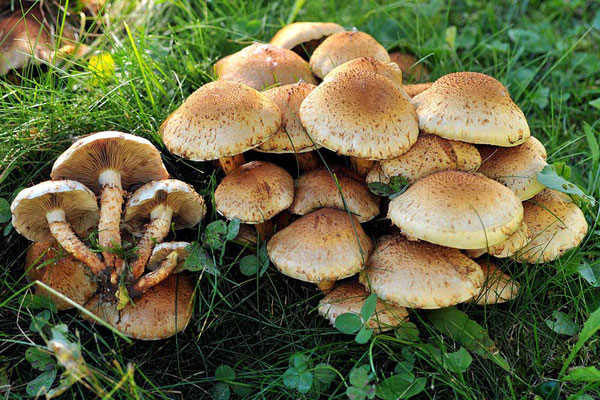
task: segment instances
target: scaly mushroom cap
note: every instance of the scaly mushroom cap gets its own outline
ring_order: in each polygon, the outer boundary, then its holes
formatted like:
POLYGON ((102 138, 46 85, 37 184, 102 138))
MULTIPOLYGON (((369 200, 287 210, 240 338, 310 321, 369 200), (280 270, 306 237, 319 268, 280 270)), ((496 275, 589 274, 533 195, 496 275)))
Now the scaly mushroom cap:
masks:
POLYGON ((336 67, 350 60, 361 57, 369 57, 385 63, 390 63, 390 56, 383 46, 376 41, 373 37, 366 33, 353 30, 335 33, 323 41, 313 53, 310 59, 310 66, 314 74, 320 78, 324 78, 328 73, 336 67))
POLYGON ((379 240, 374 252, 369 259, 367 268, 360 275, 360 282, 384 301, 410 308, 434 309, 448 307, 466 301, 479 294, 481 288, 484 281, 484 275, 479 265, 456 249, 444 247, 422 242, 411 242, 400 236, 385 236, 379 240))
POLYGON ((414 182, 432 173, 444 170, 451 169, 470 171, 475 171, 479 168, 481 161, 481 157, 475 146, 467 143, 449 140, 433 135, 420 135, 415 144, 405 153, 399 157, 381 161, 380 163, 383 173, 388 177, 400 176, 414 182))
POLYGON ((230 220, 236 218, 247 224, 257 224, 265 222, 292 205, 294 194, 294 181, 292 177, 286 170, 269 162, 253 161, 239 167, 225 177, 215 190, 214 198, 217 212, 230 220))
POLYGON ((445 246, 461 249, 477 249, 495 245, 505 240, 517 230, 523 219, 523 206, 514 193, 502 185, 480 174, 453 170, 446 170, 429 175, 413 184, 407 191, 392 200, 389 205, 388 217, 408 236, 445 246))
POLYGON ((504 273, 494 264, 485 259, 476 260, 484 272, 485 280, 482 288, 480 294, 474 297, 474 302, 478 305, 488 305, 504 303, 515 298, 519 292, 520 284, 508 275, 504 273))
POLYGON ((46 181, 23 190, 19 193, 11 205, 12 219, 12 224, 19 233, 32 241, 50 241, 55 240, 51 234, 46 216, 47 212, 60 209, 64 211, 66 219, 69 224, 77 234, 83 234, 97 223, 99 212, 96 197, 89 189, 79 182, 67 180, 61 181, 46 181))
POLYGON ((206 213, 206 206, 202 197, 188 184, 178 180, 169 179, 165 180, 149 182, 141 187, 133 193, 126 206, 125 215, 123 220, 124 224, 132 234, 141 236, 145 224, 149 221, 152 210, 162 204, 166 205, 173 210, 172 221, 175 229, 179 229, 190 228, 199 223, 206 213))
MULTIPOLYGON (((97 284, 87 266, 62 250, 56 242, 36 242, 28 249, 25 259, 25 268, 28 280, 32 282, 38 280, 44 283, 77 303, 82 305, 96 293, 97 284)), ((59 311, 73 308, 70 304, 36 285, 35 291, 37 295, 48 296, 53 300, 59 311)))
POLYGON ((263 94, 274 102, 278 107, 280 111, 282 120, 282 124, 274 135, 255 149, 257 151, 272 153, 299 153, 315 150, 315 145, 300 122, 299 111, 301 104, 305 98, 315 87, 315 85, 304 82, 293 84, 275 87, 265 91, 263 94))
POLYGON ((511 148, 487 146, 479 146, 480 153, 482 154, 482 164, 478 171, 484 175, 503 184, 515 192, 519 198, 523 201, 527 200, 534 196, 545 188, 537 179, 537 174, 547 165, 546 160, 546 151, 542 143, 534 137, 532 135, 525 143, 511 148))
POLYGON ((340 171, 334 171, 341 189, 341 193, 331 173, 325 169, 319 169, 306 172, 299 177, 296 182, 296 193, 290 211, 295 214, 304 215, 320 208, 330 207, 345 210, 344 199, 350 212, 362 223, 370 220, 379 214, 379 200, 369 192, 364 182, 358 181, 340 171))
POLYGON ((233 81, 245 84, 257 90, 263 90, 277 84, 285 85, 295 83, 301 80, 310 83, 316 83, 307 62, 297 54, 290 50, 269 44, 254 43, 231 55, 224 57, 215 64, 215 73, 219 80, 233 81))
POLYGON ((433 82, 426 82, 424 83, 403 85, 403 88, 409 97, 414 97, 419 94, 431 88, 433 84, 433 82))
POLYGON ((378 161, 369 171, 366 177, 366 184, 377 183, 382 183, 387 185, 390 181, 390 177, 385 174, 382 169, 381 165, 378 161))
MULTIPOLYGON (((100 302, 98 296, 94 297, 86 306, 88 310, 127 336, 141 340, 158 340, 168 338, 184 330, 192 318, 192 311, 194 287, 189 277, 185 273, 170 276, 156 285, 151 287, 140 297, 135 300, 135 306, 130 303, 118 312, 114 303, 100 302)), ((84 319, 91 320, 84 313, 84 319)))
POLYGON ((273 37, 270 42, 273 45, 292 50, 294 48, 308 42, 322 39, 335 33, 344 31, 343 27, 335 23, 327 22, 297 22, 285 26, 278 31, 273 37))
POLYGON ((308 282, 317 283, 325 281, 333 281, 351 276, 359 272, 368 258, 373 249, 372 241, 366 234, 357 220, 344 211, 328 208, 324 208, 303 216, 285 228, 274 235, 268 243, 267 248, 270 259, 282 273, 293 278, 308 282))
POLYGON ((381 75, 387 78, 399 86, 402 86, 402 72, 398 65, 392 62, 387 63, 368 57, 359 57, 346 62, 336 67, 325 77, 323 81, 327 82, 333 79, 337 76, 346 72, 361 71, 366 71, 381 75))
MULTIPOLYGON (((345 313, 353 313, 360 316, 362 308, 369 294, 362 285, 357 282, 345 282, 334 289, 330 292, 319 302, 318 311, 320 315, 328 319, 331 324, 335 326, 335 321, 338 316, 345 313)), ((408 311, 403 307, 383 302, 378 297, 375 312, 366 323, 366 327, 372 329, 377 333, 390 330, 400 325, 408 319, 408 311)))
POLYGON ((324 147, 343 155, 373 160, 378 160, 398 157, 409 149, 417 140, 419 129, 414 107, 402 96, 401 89, 391 81, 383 76, 366 71, 354 71, 340 74, 333 79, 320 85, 307 96, 300 108, 300 118, 309 135, 319 144, 324 147))
POLYGON ((426 66, 422 63, 418 63, 419 60, 414 56, 410 54, 402 53, 398 51, 394 51, 389 53, 390 58, 392 62, 396 63, 402 71, 404 75, 416 81, 420 80, 425 79, 429 76, 429 72, 426 66))
POLYGON ((177 262, 177 266, 173 273, 178 273, 183 269, 184 263, 189 254, 188 248, 191 245, 187 242, 166 242, 156 245, 153 250, 147 265, 147 268, 152 271, 156 270, 160 265, 163 260, 173 252, 176 252, 178 256, 177 262))
POLYGON ((472 72, 458 72, 443 76, 434 82, 431 88, 413 98, 413 103, 416 107, 421 130, 450 139, 479 144, 486 144, 509 147, 518 145, 526 141, 530 134, 529 127, 523 113, 512 100, 506 88, 499 82, 493 78, 484 74, 472 72))
POLYGON ((504 258, 512 256, 520 250, 530 241, 532 237, 526 223, 523 221, 515 233, 514 233, 506 240, 496 245, 490 246, 487 248, 472 250, 466 250, 465 253, 472 258, 476 258, 486 253, 499 258, 504 258))
POLYGON ((163 122, 160 129, 164 144, 172 153, 194 161, 212 160, 236 155, 255 147, 264 142, 276 132, 282 122, 278 106, 261 93, 243 84, 230 81, 217 81, 206 84, 189 96, 185 102, 163 122))
POLYGON ((82 183, 98 194, 100 190, 99 178, 102 171, 111 170, 119 173, 122 187, 126 189, 130 186, 155 180, 168 179, 168 173, 162 162, 160 152, 146 139, 126 133, 111 131, 106 131, 92 134, 78 140, 56 159, 50 176, 55 180, 62 179, 71 179, 82 183))
POLYGON ((38 7, 34 7, 23 16, 23 12, 16 2, 17 8, 14 12, 9 13, 0 19, 0 75, 4 75, 10 71, 22 68, 35 58, 44 61, 50 61, 52 57, 52 36, 38 7))
POLYGON ((572 201, 569 196, 551 189, 545 189, 528 201, 524 202, 524 220, 529 228, 532 236, 531 242, 514 256, 529 263, 548 262, 560 257, 564 252, 579 245, 585 236, 588 228, 587 222, 583 213, 572 201))

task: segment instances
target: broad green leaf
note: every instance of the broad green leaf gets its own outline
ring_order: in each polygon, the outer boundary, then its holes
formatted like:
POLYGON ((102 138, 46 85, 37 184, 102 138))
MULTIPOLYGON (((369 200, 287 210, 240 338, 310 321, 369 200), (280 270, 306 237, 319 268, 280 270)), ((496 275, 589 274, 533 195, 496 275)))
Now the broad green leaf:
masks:
POLYGON ((417 327, 414 323, 410 322, 405 322, 397 328, 396 327, 395 334, 396 338, 408 342, 416 342, 419 338, 419 331, 417 327))
POLYGON ((596 99, 590 101, 589 104, 595 108, 600 109, 600 98, 596 98, 596 99))
POLYGON ((565 381, 575 381, 596 382, 600 382, 600 370, 593 366, 587 367, 578 367, 571 369, 567 375, 562 379, 565 381))
POLYGON ((401 353, 404 359, 409 362, 409 363, 414 364, 416 360, 415 351, 413 348, 406 346, 401 349, 401 353))
POLYGON ((312 363, 309 356, 300 353, 296 353, 291 356, 289 361, 290 365, 291 366, 295 368, 299 371, 303 371, 306 370, 311 367, 312 363))
POLYGON ((584 201, 588 202, 593 206, 596 201, 593 197, 588 195, 580 188, 567 180, 562 176, 559 173, 554 165, 547 165, 536 175, 539 182, 548 188, 579 197, 584 201))
POLYGON ((579 335, 579 338, 564 364, 561 370, 562 375, 576 355, 583 346, 600 328, 600 307, 593 312, 585 323, 579 335))
POLYGON ((349 376, 349 380, 352 386, 360 388, 366 387, 372 378, 370 371, 370 367, 367 365, 363 365, 352 369, 349 376))
POLYGON ((377 397, 385 400, 408 399, 416 395, 424 390, 426 383, 426 378, 420 378, 414 379, 414 376, 406 374, 398 374, 387 378, 377 385, 376 393, 377 397))
POLYGON ((333 381, 337 375, 334 370, 329 364, 324 363, 320 363, 315 366, 312 372, 313 374, 314 380, 320 382, 324 387, 323 389, 327 388, 333 381))
POLYGON ((386 197, 388 197, 393 194, 393 192, 389 186, 383 183, 379 182, 372 182, 368 184, 368 186, 369 190, 373 193, 379 196, 386 197))
POLYGON ((236 376, 235 371, 230 366, 226 365, 221 365, 216 369, 215 373, 215 377, 217 380, 226 382, 234 380, 236 376))
POLYGON ((414 366, 413 362, 411 362, 407 360, 403 361, 402 361, 397 364, 394 370, 394 372, 398 374, 401 373, 412 373, 414 366))
POLYGON ((445 360, 445 366, 449 369, 455 372, 464 372, 468 369, 472 362, 472 358, 468 351, 462 346, 458 351, 451 353, 446 353, 444 358, 445 360))
POLYGON ((234 392, 236 394, 241 397, 245 397, 249 395, 252 391, 252 387, 251 387, 237 383, 232 383, 231 382, 230 387, 234 392))
POLYGON ((34 379, 27 384, 26 388, 26 392, 29 396, 34 397, 42 395, 48 392, 55 380, 56 376, 56 371, 53 369, 44 372, 34 379))
POLYGON ((579 330, 579 326, 574 322, 570 316, 562 312, 558 311, 554 311, 551 318, 547 319, 545 322, 548 327, 558 334, 572 336, 576 334, 579 330))
POLYGON ((240 271, 246 276, 253 276, 257 273, 259 266, 259 261, 257 255, 246 255, 240 259, 239 263, 240 271))
POLYGON ((305 371, 299 375, 298 381, 296 386, 297 390, 301 393, 307 393, 310 389, 313 383, 313 376, 311 372, 307 371, 305 371))
POLYGON ((193 272, 204 271, 217 277, 220 273, 212 257, 202 248, 198 242, 192 242, 187 248, 188 252, 188 256, 184 262, 184 269, 193 272))
POLYGON ((213 249, 220 249, 223 245, 223 238, 227 233, 227 226, 224 220, 216 220, 207 225, 204 235, 204 243, 209 247, 213 249))
POLYGON ((233 218, 229 223, 227 228, 227 232, 226 239, 230 241, 235 239, 239 232, 240 227, 241 223, 240 219, 236 218, 233 218))
POLYGON ((35 369, 41 371, 46 371, 54 368, 55 362, 50 353, 49 352, 37 347, 29 347, 25 353, 25 358, 31 365, 35 369))
POLYGON ((40 309, 47 309, 54 313, 57 312, 56 304, 54 302, 49 296, 31 294, 27 294, 20 297, 20 302, 23 307, 33 309, 35 310, 40 309))
POLYGON ((11 215, 10 206, 9 202, 5 199, 4 198, 0 198, 0 223, 5 223, 11 220, 12 216, 11 215))
POLYGON ((345 313, 338 316, 335 320, 334 324, 337 329, 343 333, 348 334, 352 334, 356 333, 360 330, 362 326, 362 322, 360 318, 357 314, 351 313, 345 313))
POLYGON ((539 396, 545 400, 560 400, 560 385, 558 381, 551 381, 545 382, 538 385, 533 389, 533 393, 539 396))
POLYGON ((364 344, 368 342, 372 336, 374 330, 367 328, 364 324, 360 329, 355 338, 355 341, 359 344, 364 344))
POLYGON ((373 293, 368 296, 363 305, 361 309, 361 316, 364 323, 366 323, 371 317, 375 313, 377 301, 377 295, 373 293))
POLYGON ((11 222, 9 222, 5 227, 3 231, 3 236, 8 236, 12 230, 13 226, 11 222))
POLYGON ((227 400, 231 397, 231 393, 229 385, 225 384, 226 383, 219 382, 212 387, 211 392, 212 398, 215 400, 227 400))
POLYGON ((43 328, 45 326, 48 324, 51 315, 49 310, 43 310, 35 316, 32 319, 30 326, 30 330, 33 332, 40 332, 43 328))
POLYGON ((289 367, 282 376, 284 385, 289 388, 295 389, 298 383, 300 374, 296 368, 292 367, 289 367))
POLYGON ((578 267, 578 272, 582 278, 586 280, 592 287, 600 287, 600 261, 597 261, 592 264, 584 263, 578 267))

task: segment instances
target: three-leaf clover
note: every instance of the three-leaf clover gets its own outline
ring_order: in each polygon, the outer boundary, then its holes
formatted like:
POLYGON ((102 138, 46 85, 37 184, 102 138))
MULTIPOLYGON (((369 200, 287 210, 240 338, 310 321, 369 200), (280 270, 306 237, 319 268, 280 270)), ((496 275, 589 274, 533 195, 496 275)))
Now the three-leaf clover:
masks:
POLYGON ((343 333, 348 334, 356 334, 355 341, 360 344, 367 343, 373 334, 373 330, 367 327, 367 323, 375 312, 377 300, 376 294, 370 294, 365 301, 361 309, 360 315, 353 313, 344 313, 339 315, 335 320, 335 327, 343 333))
POLYGON ((354 368, 350 373, 349 379, 350 383, 346 390, 346 394, 350 400, 357 400, 374 399, 376 392, 376 385, 371 383, 374 376, 367 364, 359 367, 354 368))
POLYGON ((203 271, 212 275, 217 276, 221 273, 220 272, 213 257, 208 254, 206 250, 202 248, 198 242, 193 242, 187 247, 188 255, 184 262, 184 269, 193 272, 203 271))
POLYGON ((220 365, 215 372, 215 377, 218 382, 211 390, 213 397, 218 400, 229 400, 232 391, 240 397, 245 397, 251 393, 251 389, 248 385, 236 382, 236 374, 234 369, 227 365, 220 365))
POLYGON ((254 276, 258 274, 259 278, 265 273, 269 265, 269 260, 265 241, 258 249, 256 254, 247 255, 241 258, 239 263, 240 269, 243 275, 250 276, 254 276))
POLYGON ((303 394, 307 393, 313 385, 314 374, 311 372, 312 366, 312 361, 309 356, 300 353, 296 353, 291 356, 289 360, 289 367, 283 375, 283 382, 286 387, 297 390, 303 394))

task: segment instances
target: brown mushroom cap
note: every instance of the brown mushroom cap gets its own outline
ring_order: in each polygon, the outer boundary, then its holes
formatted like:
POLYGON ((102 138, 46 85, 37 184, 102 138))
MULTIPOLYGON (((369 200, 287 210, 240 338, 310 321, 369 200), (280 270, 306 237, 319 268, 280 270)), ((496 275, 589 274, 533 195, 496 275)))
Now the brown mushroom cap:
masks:
POLYGON ((154 180, 166 179, 169 175, 162 162, 160 152, 147 139, 121 132, 107 131, 92 134, 78 140, 56 159, 50 176, 55 180, 62 179, 72 179, 84 184, 98 194, 100 190, 100 176, 105 170, 110 170, 119 174, 122 187, 127 188, 132 185, 148 182, 154 180))
POLYGON ((346 62, 336 67, 325 77, 323 81, 327 82, 335 78, 340 74, 355 71, 366 71, 381 75, 387 78, 399 86, 402 86, 402 72, 398 65, 392 62, 386 63, 370 57, 359 57, 346 62))
POLYGON ((483 272, 478 264, 457 250, 428 243, 410 241, 400 236, 384 236, 379 240, 373 253, 369 259, 367 268, 360 275, 359 281, 384 301, 406 307, 430 309, 448 307, 468 300, 475 296, 479 293, 484 280, 483 272))
POLYGON ((350 212, 362 223, 370 220, 379 214, 379 199, 370 193, 364 182, 358 181, 340 171, 333 171, 341 189, 341 193, 331 173, 325 169, 319 169, 306 172, 299 177, 296 182, 296 193, 290 211, 295 214, 304 215, 317 209, 327 207, 345 210, 344 199, 350 212))
POLYGON ((403 88, 409 97, 414 97, 419 94, 431 88, 433 84, 433 82, 424 82, 426 83, 413 84, 409 84, 403 85, 403 88))
POLYGON ((414 182, 432 173, 449 169, 455 169, 469 171, 476 171, 479 167, 481 162, 481 158, 479 153, 475 146, 467 143, 444 139, 437 135, 420 135, 415 144, 405 153, 399 157, 381 161, 380 163, 383 173, 388 177, 400 176, 414 182))
POLYGON ((39 7, 31 6, 32 10, 24 11, 18 6, 19 2, 16 2, 16 10, 7 14, 0 18, 0 75, 4 75, 10 71, 22 68, 29 64, 32 61, 40 60, 45 61, 50 61, 52 57, 52 48, 53 42, 50 30, 47 26, 39 7))
POLYGON ((189 254, 188 249, 190 245, 189 243, 180 241, 181 242, 164 242, 157 245, 153 248, 152 254, 148 262, 147 267, 149 270, 153 271, 159 268, 162 261, 164 260, 173 252, 177 253, 177 266, 174 271, 174 273, 178 273, 183 269, 184 263, 189 254))
POLYGON ((534 196, 545 188, 537 179, 537 174, 547 165, 546 160, 546 151, 542 143, 532 136, 524 143, 517 146, 508 148, 504 147, 482 146, 478 146, 482 156, 482 164, 478 171, 484 175, 503 184, 515 192, 519 198, 523 201, 527 200, 534 196))
POLYGON ((477 249, 495 245, 505 240, 517 230, 523 219, 523 206, 514 193, 502 185, 480 174, 462 171, 446 170, 429 175, 413 184, 407 191, 392 200, 389 205, 388 217, 408 236, 445 246, 462 249, 477 249))
POLYGON ((301 80, 310 83, 316 83, 307 62, 297 54, 290 50, 269 44, 254 43, 231 55, 224 57, 215 64, 215 73, 219 80, 233 81, 245 84, 257 90, 263 90, 277 84, 285 85, 295 83, 301 80))
POLYGON ((339 154, 373 160, 378 160, 398 157, 409 149, 417 139, 419 130, 414 108, 402 95, 400 88, 384 76, 365 71, 354 71, 340 74, 333 79, 320 85, 307 96, 300 108, 300 118, 309 135, 319 144, 339 154))
POLYGON ((344 211, 328 208, 315 211, 300 218, 274 235, 268 243, 267 248, 270 259, 283 274, 299 280, 316 283, 327 281, 333 281, 354 275, 360 271, 373 249, 373 244, 356 219, 344 211))
MULTIPOLYGON (((345 313, 353 313, 360 316, 361 310, 369 294, 362 285, 354 281, 343 283, 327 294, 319 303, 318 310, 319 314, 328 319, 331 324, 335 326, 335 321, 338 316, 345 313)), ((372 329, 377 333, 390 330, 400 325, 408 319, 408 311, 403 307, 384 302, 379 299, 377 299, 375 312, 366 323, 366 327, 372 329)))
POLYGON ((484 74, 472 72, 458 72, 443 76, 434 82, 431 88, 414 97, 412 102, 416 107, 420 127, 423 132, 439 135, 448 139, 459 140, 479 144, 488 144, 508 147, 518 145, 526 141, 530 134, 529 127, 523 113, 512 100, 506 88, 499 82, 493 78, 484 74))
POLYGON ((465 251, 468 256, 472 258, 476 258, 486 253, 499 258, 504 258, 509 257, 515 254, 525 246, 530 241, 532 237, 526 223, 523 221, 517 230, 506 240, 496 245, 490 246, 486 248, 465 251))
POLYGON ((218 213, 229 219, 239 218, 245 224, 257 224, 265 222, 292 205, 294 194, 294 182, 292 176, 282 168, 271 163, 260 161, 252 161, 239 167, 225 177, 214 192, 215 206, 218 213))
POLYGON ((478 305, 487 305, 504 303, 515 298, 519 292, 520 284, 505 273, 498 269, 496 265, 485 259, 476 260, 484 272, 485 280, 482 288, 480 294, 474 297, 474 302, 478 305))
POLYGON ((299 115, 299 111, 301 104, 305 98, 315 87, 315 85, 304 82, 275 87, 267 90, 263 92, 265 96, 272 100, 278 107, 280 111, 282 119, 282 123, 280 127, 274 135, 255 149, 257 151, 272 153, 299 153, 313 150, 316 148, 314 143, 308 135, 300 121, 299 115))
POLYGON ((278 106, 261 93, 243 84, 230 81, 217 81, 206 84, 189 96, 185 102, 163 122, 160 129, 164 144, 172 153, 194 161, 212 160, 236 155, 260 145, 275 133, 281 124, 281 117, 278 106))
POLYGON ((544 189, 530 200, 523 203, 524 209, 524 219, 532 235, 532 241, 514 256, 529 263, 548 262, 560 257, 564 252, 579 245, 585 236, 588 228, 587 222, 583 213, 567 195, 551 189, 544 189))
POLYGON ((206 213, 206 206, 202 197, 196 193, 194 189, 186 183, 178 180, 167 179, 147 183, 135 191, 127 203, 123 222, 129 231, 135 235, 141 235, 145 224, 150 220, 152 211, 157 207, 164 205, 172 210, 172 223, 175 229, 179 229, 190 228, 199 223, 206 213))
POLYGON ((357 31, 345 31, 336 33, 330 36, 321 43, 313 53, 310 59, 310 66, 314 74, 320 78, 324 78, 328 73, 336 67, 352 59, 362 57, 369 57, 385 63, 389 63, 390 59, 389 55, 383 46, 376 41, 373 37, 366 33, 357 31))
POLYGON ((389 53, 390 58, 392 62, 396 63, 405 75, 413 80, 417 81, 425 79, 429 76, 429 72, 427 68, 423 63, 419 63, 417 58, 411 54, 403 53, 398 51, 394 51, 389 53))
MULTIPOLYGON (((39 280, 75 302, 82 305, 93 296, 97 289, 97 284, 87 266, 62 250, 56 242, 38 242, 31 245, 26 254, 25 264, 28 280, 32 281, 39 280)), ((72 308, 71 304, 52 294, 47 293, 45 289, 36 286, 35 291, 37 295, 48 296, 54 301, 58 310, 64 310, 72 308)))
MULTIPOLYGON (((149 288, 143 295, 135 300, 135 306, 130 303, 118 312, 115 304, 106 302, 99 302, 98 296, 94 297, 86 306, 88 310, 127 336, 141 340, 158 340, 168 338, 184 330, 192 318, 192 311, 194 287, 189 277, 184 273, 170 276, 158 284, 149 288)), ((90 319, 83 315, 85 319, 90 319)))
POLYGON ((278 31, 273 37, 270 42, 273 45, 292 50, 295 47, 314 40, 319 40, 338 32, 344 31, 343 27, 335 23, 327 22, 297 22, 285 26, 278 31))
POLYGON ((50 231, 46 213, 55 210, 63 210, 66 220, 77 234, 82 234, 95 225, 98 220, 98 208, 96 197, 87 187, 76 181, 64 180, 60 181, 47 181, 25 189, 20 192, 11 205, 12 219, 12 224, 19 233, 32 241, 52 241, 53 237, 50 231))

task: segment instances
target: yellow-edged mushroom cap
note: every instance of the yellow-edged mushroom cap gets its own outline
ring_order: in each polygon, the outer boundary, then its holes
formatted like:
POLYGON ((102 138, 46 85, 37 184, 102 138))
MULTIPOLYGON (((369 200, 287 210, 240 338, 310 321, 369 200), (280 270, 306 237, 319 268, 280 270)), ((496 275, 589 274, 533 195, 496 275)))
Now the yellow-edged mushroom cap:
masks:
POLYGON ((526 223, 522 222, 518 229, 507 239, 499 244, 480 249, 472 250, 467 250, 465 251, 468 256, 472 258, 476 258, 486 253, 499 258, 504 258, 512 256, 525 247, 526 244, 531 240, 532 236, 526 223))

